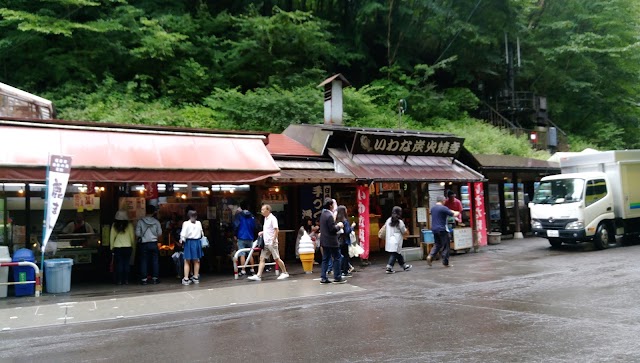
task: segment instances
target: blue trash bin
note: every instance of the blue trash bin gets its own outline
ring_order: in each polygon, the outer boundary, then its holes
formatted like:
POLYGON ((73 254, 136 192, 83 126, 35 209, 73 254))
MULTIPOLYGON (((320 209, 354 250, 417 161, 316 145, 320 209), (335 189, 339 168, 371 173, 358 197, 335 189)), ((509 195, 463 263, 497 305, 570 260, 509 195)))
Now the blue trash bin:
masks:
POLYGON ((65 293, 70 291, 71 273, 73 263, 73 259, 69 258, 58 258, 56 259, 49 259, 44 261, 45 283, 47 293, 65 293))
MULTIPOLYGON (((13 271, 13 276, 14 282, 33 281, 35 280, 35 272, 32 266, 18 266, 12 267, 13 271)), ((13 256, 12 262, 31 262, 35 263, 35 255, 30 249, 23 248, 16 251, 13 256)), ((31 296, 35 294, 35 284, 20 284, 15 286, 15 296, 31 296)))
POLYGON ((423 242, 426 243, 434 243, 434 239, 433 232, 430 230, 426 229, 422 229, 421 232, 422 232, 423 242))

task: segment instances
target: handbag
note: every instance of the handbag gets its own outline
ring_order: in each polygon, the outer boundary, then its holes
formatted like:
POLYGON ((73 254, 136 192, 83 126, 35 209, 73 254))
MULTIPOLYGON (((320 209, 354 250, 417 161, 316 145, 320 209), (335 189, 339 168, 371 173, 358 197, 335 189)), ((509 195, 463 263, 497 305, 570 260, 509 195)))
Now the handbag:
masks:
POLYGON ((258 236, 258 237, 255 242, 255 246, 254 248, 264 249, 265 245, 263 236, 258 236))
POLYGON ((210 246, 208 238, 206 236, 202 236, 200 240, 202 249, 203 248, 208 248, 210 246))
POLYGON ((381 229, 380 229, 378 233, 378 237, 381 239, 385 239, 386 237, 386 222, 381 229))

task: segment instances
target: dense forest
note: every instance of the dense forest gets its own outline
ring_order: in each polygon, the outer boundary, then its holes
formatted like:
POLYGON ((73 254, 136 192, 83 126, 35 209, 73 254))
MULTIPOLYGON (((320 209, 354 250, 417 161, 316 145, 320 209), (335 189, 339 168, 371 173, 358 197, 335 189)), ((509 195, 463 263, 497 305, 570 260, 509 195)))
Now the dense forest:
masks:
POLYGON ((322 92, 316 85, 333 74, 342 73, 353 85, 345 90, 345 121, 346 125, 422 129, 455 133, 467 138, 464 144, 473 152, 533 155, 526 135, 516 138, 481 121, 483 106, 507 91, 530 92, 547 97, 549 118, 567 134, 574 151, 589 146, 603 149, 640 147, 640 50, 640 1, 634 0, 269 0, 260 1, 238 0, 0 0, 0 81, 50 99, 56 104, 59 118, 68 119, 281 132, 291 123, 317 123, 322 121, 322 92), (408 105, 402 116, 397 109, 401 98, 408 105))

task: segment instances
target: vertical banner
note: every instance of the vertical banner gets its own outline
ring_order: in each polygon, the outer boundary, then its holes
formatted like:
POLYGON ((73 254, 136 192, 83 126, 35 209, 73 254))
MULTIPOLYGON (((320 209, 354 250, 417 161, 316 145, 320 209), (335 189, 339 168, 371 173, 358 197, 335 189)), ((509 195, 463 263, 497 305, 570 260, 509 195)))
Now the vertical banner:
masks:
POLYGON ((360 244, 364 249, 364 253, 360 254, 362 259, 368 259, 370 250, 369 237, 370 230, 369 205, 369 195, 370 188, 366 185, 358 185, 357 188, 358 221, 358 237, 360 244))
POLYGON ((46 189, 47 193, 45 199, 45 215, 43 233, 43 238, 41 246, 44 257, 44 251, 59 216, 64 199, 69 178, 72 158, 68 156, 54 155, 50 155, 46 178, 47 184, 46 189))
POLYGON ((474 215, 473 222, 475 227, 477 244, 479 246, 483 246, 487 245, 487 231, 485 210, 484 195, 484 190, 482 181, 473 183, 474 193, 474 204, 472 207, 474 211, 474 215))
POLYGON ((314 221, 318 220, 322 211, 324 199, 326 197, 331 197, 331 185, 314 185, 310 186, 303 186, 299 188, 300 192, 300 198, 301 218, 308 216, 314 221))
POLYGON ((153 182, 146 182, 145 184, 144 182, 145 198, 147 200, 151 200, 158 199, 158 194, 159 196, 158 190, 157 183, 153 182))

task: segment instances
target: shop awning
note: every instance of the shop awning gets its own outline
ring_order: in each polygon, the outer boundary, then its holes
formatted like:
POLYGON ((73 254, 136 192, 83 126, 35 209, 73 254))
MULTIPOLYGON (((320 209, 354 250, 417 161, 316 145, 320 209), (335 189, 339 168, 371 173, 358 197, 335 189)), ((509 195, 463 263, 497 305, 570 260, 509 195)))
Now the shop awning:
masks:
POLYGON ((175 132, 71 126, 3 121, 0 125, 0 180, 23 181, 33 181, 44 180, 48 154, 59 154, 72 156, 71 181, 122 182, 164 182, 245 183, 265 179, 278 173, 279 169, 263 143, 263 135, 237 135, 183 132, 175 132))
POLYGON ((356 180, 355 176, 346 170, 344 173, 335 172, 333 162, 313 161, 298 161, 276 160, 276 163, 281 169, 279 173, 271 178, 272 182, 277 183, 331 183, 335 184, 342 183, 354 183, 356 180))
POLYGON ((329 155, 349 170, 359 180, 384 181, 442 181, 469 182, 484 181, 484 177, 456 160, 449 157, 417 156, 407 156, 406 161, 404 156, 393 155, 359 154, 350 155, 347 151, 333 148, 329 148, 329 155))

